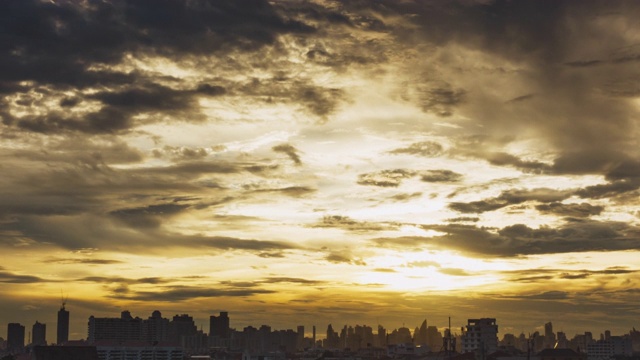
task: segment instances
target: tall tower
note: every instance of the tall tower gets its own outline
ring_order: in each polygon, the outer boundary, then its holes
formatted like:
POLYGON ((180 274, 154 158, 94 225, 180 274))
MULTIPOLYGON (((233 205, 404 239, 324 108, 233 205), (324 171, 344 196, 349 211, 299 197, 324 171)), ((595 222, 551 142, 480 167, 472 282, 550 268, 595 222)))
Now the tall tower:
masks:
POLYGON ((31 343, 34 345, 46 345, 46 324, 38 323, 40 322, 36 321, 32 328, 32 339, 31 343))
POLYGON ((69 339, 69 311, 65 310, 66 301, 63 301, 60 310, 58 311, 57 334, 57 344, 60 345, 68 341, 69 339))

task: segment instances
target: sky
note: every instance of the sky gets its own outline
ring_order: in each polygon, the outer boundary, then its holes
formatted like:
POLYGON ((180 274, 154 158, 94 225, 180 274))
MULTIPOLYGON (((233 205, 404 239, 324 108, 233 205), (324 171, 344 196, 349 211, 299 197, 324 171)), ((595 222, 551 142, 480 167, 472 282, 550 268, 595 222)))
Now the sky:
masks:
POLYGON ((188 312, 207 333, 209 316, 228 310, 233 329, 270 324, 275 330, 317 325, 320 338, 327 326, 360 325, 415 328, 426 318, 429 325, 461 327, 471 318, 496 317, 500 333, 532 332, 553 320, 555 331, 623 334, 640 325, 640 151, 640 3, 634 1, 370 0, 316 1, 210 0, 62 1, 7 0, 0 3, 0 326, 17 321, 29 327, 37 320, 48 325, 48 341, 55 341, 56 312, 64 298, 71 315, 71 339, 85 338, 88 316, 117 317, 123 309, 146 319, 156 308, 166 317, 188 312))

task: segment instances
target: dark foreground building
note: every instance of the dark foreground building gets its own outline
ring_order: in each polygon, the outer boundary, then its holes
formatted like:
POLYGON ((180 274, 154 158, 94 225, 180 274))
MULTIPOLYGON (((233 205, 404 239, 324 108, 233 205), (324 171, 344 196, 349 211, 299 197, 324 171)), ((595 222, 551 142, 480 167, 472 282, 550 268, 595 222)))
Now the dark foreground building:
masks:
POLYGON ((97 350, 95 346, 35 346, 33 350, 31 359, 34 360, 99 360, 97 350))

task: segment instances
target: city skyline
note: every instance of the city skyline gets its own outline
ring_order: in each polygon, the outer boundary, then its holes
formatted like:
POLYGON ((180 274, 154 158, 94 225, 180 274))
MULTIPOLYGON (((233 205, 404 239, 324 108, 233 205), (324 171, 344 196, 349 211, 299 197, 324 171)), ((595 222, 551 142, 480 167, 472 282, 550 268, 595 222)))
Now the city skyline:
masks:
POLYGON ((500 319, 501 331, 516 333, 552 320, 570 334, 593 328, 621 333, 638 326, 640 277, 640 5, 637 1, 373 0, 310 0, 68 1, 0 0, 0 247, 0 325, 20 321, 46 323, 49 334, 57 328, 55 315, 66 296, 71 339, 86 331, 86 318, 122 312, 179 314, 186 310, 206 327, 211 314, 232 313, 232 326, 270 322, 275 327, 333 323, 386 324, 391 328, 424 317, 436 324, 486 317, 500 319))
MULTIPOLYGON (((500 336, 498 341, 503 341, 507 336, 512 335, 516 337, 523 335, 530 340, 536 337, 546 338, 544 345, 548 348, 553 346, 549 341, 555 342, 556 336, 551 320, 531 329, 523 329, 515 332, 512 327, 497 326, 496 318, 482 318, 466 319, 458 325, 449 318, 448 323, 443 326, 424 319, 414 319, 416 324, 409 324, 404 322, 399 326, 387 326, 381 323, 372 324, 366 323, 344 323, 310 324, 286 325, 282 327, 272 326, 272 322, 262 323, 247 323, 234 325, 229 322, 230 318, 229 313, 221 310, 218 315, 212 314, 206 319, 198 319, 192 316, 187 312, 183 311, 172 315, 174 320, 188 317, 197 330, 209 336, 229 338, 229 334, 223 329, 239 332, 246 328, 267 326, 270 330, 277 331, 306 329, 303 336, 323 341, 327 339, 327 331, 334 331, 337 336, 343 329, 361 326, 379 330, 383 329, 387 334, 403 329, 408 329, 412 337, 421 337, 415 333, 426 330, 420 327, 435 327, 442 338, 450 330, 453 337, 458 337, 468 331, 469 326, 478 324, 496 328, 491 332, 500 336)), ((128 310, 124 310, 119 314, 112 313, 101 316, 89 315, 84 324, 84 337, 81 331, 73 333, 77 336, 66 337, 65 341, 59 342, 59 330, 56 331, 56 341, 45 341, 50 344, 62 344, 81 340, 91 342, 90 332, 96 320, 106 319, 111 320, 129 320, 150 321, 160 319, 170 320, 172 316, 168 316, 157 309, 147 314, 138 314, 132 313, 128 310)), ((562 333, 569 338, 590 333, 594 340, 606 335, 624 335, 636 331, 635 326, 619 333, 613 332, 609 329, 583 329, 573 334, 566 331, 562 326, 556 328, 558 333, 562 333)), ((28 331, 28 336, 33 337, 33 341, 40 342, 35 339, 48 339, 46 328, 47 323, 36 320, 32 331, 28 331), (41 334, 34 335, 36 327, 40 327, 41 334)), ((18 320, 8 324, 9 328, 13 326, 22 325, 25 336, 25 345, 29 344, 26 329, 28 325, 18 320)), ((462 349, 463 344, 458 344, 459 350, 462 349)), ((65 310, 62 306, 58 312, 65 310)), ((109 321, 104 324, 114 324, 109 321)), ((67 309, 67 317, 69 313, 67 309)))

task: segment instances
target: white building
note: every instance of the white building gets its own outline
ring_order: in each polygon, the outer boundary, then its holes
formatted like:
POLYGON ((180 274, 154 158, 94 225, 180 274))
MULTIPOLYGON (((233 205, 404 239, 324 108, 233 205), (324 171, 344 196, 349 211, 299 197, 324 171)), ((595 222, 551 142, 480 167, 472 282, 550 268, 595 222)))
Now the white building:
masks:
POLYGON ((466 330, 461 337, 462 347, 462 353, 479 351, 486 355, 488 355, 496 351, 498 347, 498 328, 495 318, 483 318, 479 319, 469 319, 466 328, 466 330))
POLYGON ((631 340, 629 336, 611 336, 606 339, 597 341, 588 345, 587 348, 587 360, 607 360, 612 359, 617 355, 631 356, 633 352, 631 340))

